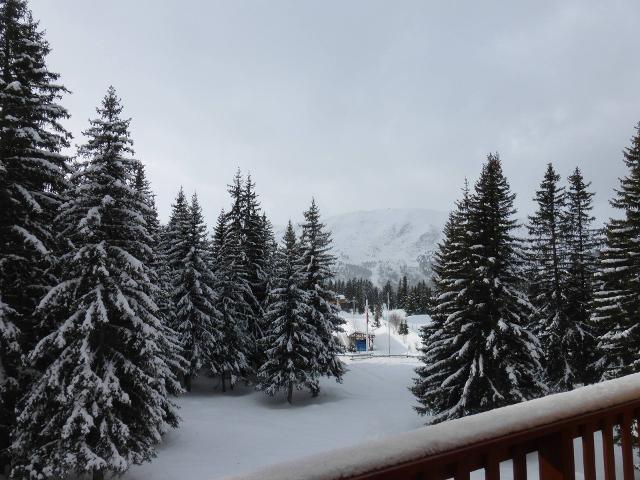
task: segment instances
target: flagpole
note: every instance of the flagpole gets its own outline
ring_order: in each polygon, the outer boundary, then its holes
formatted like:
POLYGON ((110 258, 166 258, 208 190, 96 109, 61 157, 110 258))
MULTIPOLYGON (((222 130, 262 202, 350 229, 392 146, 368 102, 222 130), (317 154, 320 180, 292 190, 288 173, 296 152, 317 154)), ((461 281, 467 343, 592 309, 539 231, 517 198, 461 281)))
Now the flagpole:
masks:
POLYGON ((390 358, 390 325, 389 312, 390 308, 389 291, 387 291, 387 314, 388 334, 388 354, 390 358))
POLYGON ((368 299, 366 299, 365 302, 365 311, 366 329, 366 333, 365 342, 366 350, 364 351, 368 352, 369 350, 369 327, 368 306, 368 299))

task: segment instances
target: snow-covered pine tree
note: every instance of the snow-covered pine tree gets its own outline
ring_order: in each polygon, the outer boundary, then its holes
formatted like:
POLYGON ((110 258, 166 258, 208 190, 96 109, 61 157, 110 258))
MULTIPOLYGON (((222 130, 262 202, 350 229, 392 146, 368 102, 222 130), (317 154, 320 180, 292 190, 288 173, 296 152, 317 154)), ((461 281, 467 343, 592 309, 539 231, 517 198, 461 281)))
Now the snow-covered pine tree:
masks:
POLYGON ((421 345, 420 349, 422 365, 416 369, 416 377, 411 388, 420 405, 413 408, 421 415, 432 415, 428 423, 437 423, 449 419, 461 417, 469 413, 464 396, 464 387, 468 379, 469 365, 474 359, 465 357, 473 338, 466 335, 465 326, 470 323, 470 310, 468 290, 472 278, 470 240, 468 228, 470 195, 468 186, 465 180, 462 199, 457 202, 444 227, 443 240, 439 243, 434 256, 434 301, 430 314, 433 321, 420 328, 421 345), (456 354, 460 351, 464 354, 460 357, 456 354))
POLYGON ((41 340, 29 355, 29 362, 46 364, 41 376, 21 401, 12 450, 15 459, 14 478, 67 478, 70 474, 87 473, 100 480, 107 472, 122 473, 131 465, 151 460, 166 425, 177 426, 178 419, 164 382, 169 367, 164 364, 161 348, 163 331, 152 296, 153 286, 149 280, 150 267, 141 260, 149 254, 149 237, 143 214, 145 208, 132 184, 133 161, 128 121, 121 118, 122 106, 111 86, 97 111, 100 118, 91 121, 85 135, 88 141, 78 151, 86 160, 74 174, 78 179, 59 213, 59 221, 64 225, 70 248, 62 257, 64 266, 60 282, 40 302, 38 309, 45 317, 48 311, 61 316, 58 328, 41 340))
POLYGON ((251 313, 251 308, 245 299, 252 294, 245 275, 241 237, 241 230, 237 225, 233 225, 234 217, 222 211, 217 220, 212 244, 213 254, 213 262, 216 274, 215 290, 217 295, 216 309, 220 312, 220 323, 221 339, 212 353, 210 365, 213 373, 220 375, 223 392, 226 391, 227 379, 232 387, 238 380, 246 377, 250 368, 248 361, 248 357, 252 347, 252 338, 248 333, 248 317, 251 313))
POLYGON ((407 278, 405 274, 399 281, 397 293, 397 308, 406 310, 408 305, 409 298, 409 291, 407 278))
POLYGON ((55 258, 53 219, 61 200, 60 194, 66 187, 65 175, 69 173, 67 158, 60 154, 61 149, 68 146, 70 135, 59 122, 68 117, 67 111, 57 102, 68 90, 59 82, 59 75, 50 71, 45 62, 51 49, 38 23, 34 20, 25 0, 0 0, 0 142, 0 290, 5 306, 3 326, 8 329, 0 335, 17 335, 18 343, 13 342, 10 350, 0 348, 0 360, 6 373, 0 380, 0 401, 10 413, 0 421, 0 471, 7 458, 5 453, 14 419, 14 401, 30 380, 20 376, 20 355, 15 355, 14 347, 20 347, 23 354, 32 348, 42 333, 37 329, 32 315, 38 301, 55 282, 50 272, 51 263, 55 258))
POLYGON ((470 336, 473 345, 465 357, 473 359, 469 366, 467 407, 470 413, 494 408, 534 398, 545 392, 546 388, 541 377, 542 370, 540 362, 541 353, 538 339, 527 328, 532 309, 525 292, 526 281, 523 277, 523 257, 521 241, 514 234, 519 225, 514 216, 516 211, 513 205, 515 198, 502 171, 501 162, 497 154, 490 154, 484 166, 469 205, 469 223, 472 277, 469 287, 471 306, 469 330, 466 334, 470 336))
POLYGON ((521 244, 513 234, 518 226, 513 205, 515 195, 511 193, 498 156, 490 154, 464 213, 463 231, 455 229, 447 235, 437 259, 437 292, 434 310, 434 325, 421 329, 423 366, 417 369, 418 377, 414 382, 413 391, 421 405, 415 409, 422 414, 432 414, 429 424, 484 411, 529 399, 539 395, 546 389, 541 381, 540 349, 537 338, 525 328, 532 310, 523 289, 521 244))
POLYGON ((179 381, 189 365, 182 355, 182 348, 177 333, 173 330, 174 320, 174 307, 171 297, 171 289, 169 271, 162 244, 162 237, 163 231, 159 221, 154 195, 149 181, 146 176, 144 165, 140 161, 134 168, 134 177, 133 184, 140 198, 140 203, 145 206, 142 214, 151 240, 148 253, 143 260, 150 268, 149 277, 153 286, 152 297, 158 308, 156 315, 162 323, 163 328, 162 347, 164 360, 171 370, 164 380, 169 392, 173 394, 183 393, 183 389, 179 381))
POLYGON ((381 324, 382 312, 382 304, 380 303, 376 303, 374 307, 374 314, 373 323, 372 325, 374 329, 380 328, 381 324))
POLYGON ((596 277, 596 290, 594 294, 594 312, 593 316, 595 327, 600 335, 598 344, 599 356, 597 367, 603 379, 609 379, 640 371, 640 325, 638 318, 640 307, 640 123, 630 145, 624 152, 624 161, 628 171, 627 175, 620 179, 620 185, 611 204, 615 208, 622 211, 623 219, 610 219, 605 228, 605 247, 601 250, 596 277))
MULTIPOLYGON (((9 446, 9 431, 13 424, 15 417, 14 407, 17 401, 17 396, 19 388, 17 375, 10 376, 11 369, 15 369, 17 365, 20 365, 20 346, 18 342, 18 330, 12 320, 15 312, 0 298, 0 388, 2 388, 2 394, 0 398, 0 421, 2 424, 4 438, 0 444, 0 449, 3 450, 9 446)), ((3 466, 8 457, 0 463, 0 472, 4 473, 9 467, 8 461, 5 469, 3 466)), ((7 454, 4 451, 3 457, 7 454)))
POLYGON ((184 378, 186 388, 190 392, 192 379, 197 375, 201 368, 209 366, 216 345, 221 341, 220 330, 220 313, 216 308, 217 295, 215 289, 216 278, 211 267, 210 249, 206 237, 206 228, 197 196, 193 195, 191 204, 187 206, 182 189, 176 201, 171 219, 172 229, 169 252, 169 263, 172 267, 172 277, 171 294, 175 307, 173 322, 184 356, 188 363, 184 378))
POLYGON ((542 181, 534 199, 537 205, 537 211, 529 217, 529 258, 532 272, 531 287, 532 302, 536 310, 530 323, 531 328, 540 340, 543 347, 544 357, 545 379, 552 391, 564 391, 573 389, 581 380, 574 357, 580 357, 580 352, 586 332, 581 323, 576 323, 568 318, 565 289, 567 277, 567 248, 565 238, 565 188, 559 185, 560 177, 549 162, 542 181))
POLYGON ((269 294, 264 324, 267 328, 264 336, 260 343, 266 354, 266 359, 259 371, 257 388, 272 396, 281 389, 287 390, 287 401, 291 404, 294 390, 306 388, 313 392, 320 390, 318 372, 315 366, 315 353, 320 347, 318 343, 319 339, 314 328, 309 322, 306 292, 301 288, 304 280, 297 241, 291 222, 289 222, 284 236, 282 247, 276 253, 275 277, 269 294))
POLYGON ((228 242, 236 242, 237 245, 228 244, 227 253, 233 252, 233 269, 238 281, 244 285, 243 290, 244 304, 242 314, 242 320, 245 324, 247 343, 247 367, 243 373, 247 376, 253 376, 259 366, 259 349, 257 341, 261 336, 261 323, 263 315, 259 301, 254 293, 254 288, 257 284, 251 284, 263 275, 254 260, 259 257, 260 244, 255 227, 248 213, 257 208, 257 201, 253 193, 253 185, 249 180, 249 186, 244 182, 240 170, 237 170, 232 182, 228 187, 228 192, 232 198, 231 207, 226 214, 225 234, 228 242), (256 201, 254 208, 247 205, 252 201, 256 201), (251 201, 248 197, 253 197, 251 201), (247 230, 251 230, 250 235, 247 230), (249 228, 248 223, 252 224, 249 228))
MULTIPOLYGON (((257 372, 265 357, 260 341, 263 335, 263 323, 264 313, 263 308, 267 294, 267 249, 265 228, 255 187, 250 175, 247 175, 239 200, 243 211, 242 218, 242 236, 244 256, 246 264, 246 278, 252 294, 246 299, 251 309, 248 319, 249 332, 252 338, 252 343, 249 358, 252 369, 257 372)), ((235 196, 235 185, 231 189, 235 196)))
POLYGON ((592 227, 595 218, 591 215, 593 194, 589 191, 590 183, 585 183, 583 176, 579 168, 568 177, 569 185, 566 195, 565 235, 568 261, 566 282, 564 286, 566 311, 569 321, 581 328, 584 333, 581 343, 574 351, 572 357, 573 366, 578 381, 583 384, 594 382, 597 378, 595 370, 593 365, 596 357, 596 347, 595 332, 591 321, 593 294, 593 278, 596 268, 596 252, 599 235, 597 230, 592 227))
MULTIPOLYGON (((274 274, 276 259, 276 253, 278 248, 278 244, 275 238, 272 224, 265 214, 263 212, 262 219, 262 240, 264 247, 264 262, 265 284, 265 291, 268 293, 271 289, 271 283, 275 273, 274 274)), ((263 303, 267 302, 266 296, 263 303)))
POLYGON ((410 334, 409 333, 408 325, 406 319, 401 322, 399 327, 398 330, 398 334, 403 335, 403 336, 406 341, 406 335, 410 334))
MULTIPOLYGON (((335 293, 328 288, 328 283, 333 276, 333 267, 335 263, 335 258, 331 253, 331 233, 325 230, 325 226, 320 220, 320 214, 316 203, 313 199, 310 208, 305 212, 300 241, 301 257, 301 264, 303 268, 304 280, 301 288, 307 292, 309 310, 307 314, 309 323, 313 326, 317 333, 319 341, 316 356, 318 374, 334 378, 340 383, 345 370, 344 364, 337 355, 344 352, 344 348, 335 334, 343 331, 342 326, 346 322, 338 314, 338 310, 335 293)), ((319 389, 311 392, 315 396, 319 393, 319 389)))

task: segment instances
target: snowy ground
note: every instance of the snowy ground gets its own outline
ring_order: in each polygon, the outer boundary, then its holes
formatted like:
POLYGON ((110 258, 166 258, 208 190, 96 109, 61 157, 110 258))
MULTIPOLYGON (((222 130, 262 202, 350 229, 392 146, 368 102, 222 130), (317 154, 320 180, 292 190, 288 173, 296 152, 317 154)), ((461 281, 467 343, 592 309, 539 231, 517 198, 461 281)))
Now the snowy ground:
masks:
MULTIPOLYGON (((192 393, 179 399, 184 422, 179 429, 168 433, 156 459, 152 463, 132 468, 123 478, 129 480, 215 479, 229 475, 257 470, 262 467, 325 451, 358 444, 390 434, 408 431, 423 426, 423 420, 411 409, 415 399, 408 390, 417 360, 413 358, 370 358, 353 360, 346 358, 349 369, 343 384, 323 381, 321 395, 315 399, 300 391, 295 398, 293 406, 289 406, 282 397, 271 399, 249 388, 240 388, 230 394, 223 394, 214 389, 214 384, 210 379, 202 378, 197 382, 192 393)), ((599 433, 596 433, 596 462, 598 478, 604 478, 599 433)), ((532 453, 528 458, 528 478, 538 478, 537 455, 532 453)), ((580 440, 575 439, 577 479, 581 479, 582 461, 580 440)), ((501 467, 501 479, 506 480, 512 478, 511 462, 502 462, 501 467)), ((618 478, 622 479, 621 450, 616 447, 618 478)), ((472 473, 472 480, 482 480, 485 474, 481 470, 472 473)))
POLYGON ((156 459, 152 463, 132 468, 123 478, 129 480, 213 479, 310 454, 356 444, 388 434, 402 432, 422 426, 423 420, 411 409, 414 399, 408 390, 417 360, 410 358, 377 358, 354 360, 346 358, 349 370, 342 384, 323 380, 320 396, 314 399, 304 392, 297 392, 292 407, 281 397, 272 399, 250 388, 238 388, 234 392, 223 394, 214 389, 215 381, 200 377, 192 393, 179 399, 183 421, 181 427, 167 434, 156 459))

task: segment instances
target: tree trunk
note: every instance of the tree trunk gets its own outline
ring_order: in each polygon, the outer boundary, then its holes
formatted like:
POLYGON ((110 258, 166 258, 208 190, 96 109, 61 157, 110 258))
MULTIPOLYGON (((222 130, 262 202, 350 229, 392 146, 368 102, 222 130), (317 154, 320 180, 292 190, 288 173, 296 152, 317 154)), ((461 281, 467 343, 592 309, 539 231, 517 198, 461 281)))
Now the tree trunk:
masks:
POLYGON ((192 386, 192 378, 191 374, 187 373, 184 377, 185 387, 187 391, 187 392, 191 392, 192 386))
POLYGON ((288 386, 287 399, 288 403, 291 404, 292 404, 293 389, 293 382, 289 382, 288 386))
POLYGON ((102 470, 94 470, 93 473, 92 480, 104 480, 104 471, 102 470))
POLYGON ((221 374, 222 390, 222 392, 226 392, 226 390, 225 375, 223 371, 221 374))

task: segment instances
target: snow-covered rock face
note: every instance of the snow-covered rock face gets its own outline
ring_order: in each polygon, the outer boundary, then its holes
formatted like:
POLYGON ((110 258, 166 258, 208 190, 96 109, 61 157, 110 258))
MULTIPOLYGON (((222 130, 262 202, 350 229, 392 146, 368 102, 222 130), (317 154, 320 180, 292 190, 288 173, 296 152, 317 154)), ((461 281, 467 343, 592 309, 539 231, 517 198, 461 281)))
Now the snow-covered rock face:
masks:
POLYGON ((431 259, 447 217, 447 213, 424 209, 387 209, 381 210, 354 212, 327 218, 326 224, 333 234, 334 253, 338 259, 338 276, 345 279, 356 277, 368 278, 378 285, 383 285, 388 279, 396 283, 403 275, 407 275, 410 283, 429 278, 431 274, 431 259))
POLYGON ((429 278, 431 274, 431 260, 447 217, 447 213, 433 210, 417 209, 388 209, 352 212, 325 218, 323 221, 332 233, 334 252, 338 260, 337 272, 340 279, 359 278, 367 278, 381 286, 388 280, 396 282, 406 274, 410 283, 429 278))

